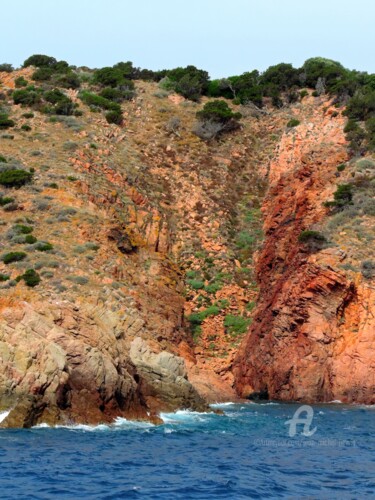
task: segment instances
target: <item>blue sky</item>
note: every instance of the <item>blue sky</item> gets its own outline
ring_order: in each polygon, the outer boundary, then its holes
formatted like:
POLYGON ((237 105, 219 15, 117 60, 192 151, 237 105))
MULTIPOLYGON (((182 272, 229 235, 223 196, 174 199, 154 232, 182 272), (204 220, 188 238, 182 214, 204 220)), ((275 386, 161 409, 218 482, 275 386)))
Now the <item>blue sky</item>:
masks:
POLYGON ((2 25, 1 29, 0 62, 9 62, 18 67, 29 56, 36 53, 47 54, 79 66, 100 67, 131 59, 138 66, 155 70, 191 64, 208 71, 212 77, 230 76, 254 69, 265 70, 268 66, 282 62, 290 62, 299 67, 308 57, 321 56, 337 60, 349 68, 375 73, 375 31, 373 27, 375 16, 375 0, 226 0, 3 0, 1 8, 2 25))

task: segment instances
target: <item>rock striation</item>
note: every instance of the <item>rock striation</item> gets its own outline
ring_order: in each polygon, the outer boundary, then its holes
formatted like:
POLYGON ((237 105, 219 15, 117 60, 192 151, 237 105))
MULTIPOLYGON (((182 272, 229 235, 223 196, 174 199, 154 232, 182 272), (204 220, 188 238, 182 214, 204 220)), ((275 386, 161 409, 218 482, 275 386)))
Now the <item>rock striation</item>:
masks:
POLYGON ((338 246, 312 251, 298 241, 301 232, 324 220, 327 212, 322 203, 331 198, 336 184, 337 166, 347 160, 342 118, 333 115, 328 103, 322 103, 322 107, 315 107, 298 129, 284 134, 269 171, 270 187, 263 205, 265 242, 257 261, 257 275, 260 288, 258 305, 251 329, 238 351, 234 365, 237 391, 244 397, 256 398, 261 396, 287 401, 293 400, 310 402, 340 400, 344 402, 375 403, 375 299, 373 281, 364 280, 360 273, 348 275, 341 266, 348 253, 338 246))

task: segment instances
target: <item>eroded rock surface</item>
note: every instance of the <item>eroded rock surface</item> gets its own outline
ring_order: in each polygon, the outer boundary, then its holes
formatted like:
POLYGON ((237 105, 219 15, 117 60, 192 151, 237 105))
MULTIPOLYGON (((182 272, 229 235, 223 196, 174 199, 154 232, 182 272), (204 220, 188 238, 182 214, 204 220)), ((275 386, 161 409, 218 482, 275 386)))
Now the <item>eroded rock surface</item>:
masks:
POLYGON ((351 249, 343 250, 336 245, 312 252, 297 240, 300 233, 326 217, 323 202, 330 198, 336 186, 337 166, 346 160, 346 155, 342 118, 334 118, 327 107, 324 114, 318 109, 294 132, 287 132, 282 139, 270 172, 271 185, 263 206, 266 239, 257 263, 257 271, 260 287, 259 302, 251 330, 239 349, 234 368, 237 389, 245 398, 257 393, 267 394, 271 398, 285 400, 297 400, 313 402, 339 400, 346 402, 375 403, 375 299, 373 281, 363 279, 360 273, 347 273, 341 266, 351 249))

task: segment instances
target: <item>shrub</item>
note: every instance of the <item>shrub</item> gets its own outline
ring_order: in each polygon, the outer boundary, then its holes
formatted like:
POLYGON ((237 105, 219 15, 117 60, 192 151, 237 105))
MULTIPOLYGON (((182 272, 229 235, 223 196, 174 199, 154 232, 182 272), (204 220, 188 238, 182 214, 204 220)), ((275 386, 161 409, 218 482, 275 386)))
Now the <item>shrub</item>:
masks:
POLYGON ((25 259, 27 255, 25 252, 11 252, 4 254, 1 259, 5 264, 8 264, 14 262, 20 261, 25 259))
POLYGON ((51 243, 42 241, 38 241, 40 242, 35 243, 33 248, 36 250, 43 252, 52 250, 53 249, 53 245, 51 243))
POLYGON ((239 113, 234 113, 230 108, 226 102, 222 100, 214 100, 206 103, 202 110, 196 113, 197 118, 203 121, 215 121, 221 123, 226 124, 234 120, 240 119, 242 115, 239 113))
POLYGON ((57 61, 55 58, 48 56, 39 54, 35 54, 26 59, 23 64, 23 67, 33 66, 40 67, 50 67, 56 65, 57 61))
POLYGON ((232 334, 242 334, 246 332, 248 327, 250 323, 250 319, 246 319, 241 316, 230 315, 226 315, 224 321, 224 325, 228 332, 232 334))
POLYGON ((370 260, 367 260, 362 262, 361 269, 362 274, 366 279, 370 279, 374 277, 375 277, 375 262, 370 260))
POLYGON ((79 96, 82 101, 89 106, 92 106, 107 110, 114 111, 121 113, 121 106, 117 103, 114 102, 99 95, 90 92, 84 91, 86 92, 81 92, 79 96))
POLYGON ((25 112, 27 113, 23 113, 22 116, 23 117, 27 119, 29 119, 34 117, 34 113, 30 112, 25 112))
POLYGON ((4 282, 9 280, 10 278, 10 276, 2 273, 0 273, 0 282, 4 282))
POLYGON ((54 72, 52 68, 50 67, 41 67, 36 70, 32 75, 32 79, 35 81, 46 81, 50 80, 54 72))
POLYGON ((337 171, 340 172, 344 171, 346 167, 346 165, 344 164, 339 164, 341 165, 337 166, 337 171))
POLYGON ((131 100, 134 96, 134 84, 131 80, 127 80, 122 84, 121 89, 117 88, 110 88, 112 87, 104 88, 98 95, 104 98, 114 102, 120 103, 125 100, 131 100))
POLYGON ((55 85, 68 89, 77 89, 80 87, 81 83, 79 76, 75 73, 71 71, 69 71, 63 74, 57 74, 53 75, 52 80, 55 85))
POLYGON ((25 273, 21 276, 19 278, 24 280, 27 286, 31 287, 35 287, 36 286, 40 283, 41 279, 39 274, 33 269, 27 269, 25 273))
POLYGON ((209 76, 207 72, 199 69, 194 66, 190 65, 185 68, 180 67, 167 71, 168 82, 167 86, 162 86, 165 90, 169 90, 173 88, 176 92, 193 101, 198 101, 201 95, 205 93, 208 88, 209 76))
POLYGON ((6 197, 0 196, 0 206, 5 206, 13 202, 14 200, 14 198, 10 197, 6 197))
POLYGON ((195 290, 203 289, 204 287, 205 286, 203 281, 195 279, 192 279, 187 281, 188 285, 195 290))
POLYGON ((196 113, 199 122, 194 126, 193 131, 197 136, 205 140, 209 140, 222 133, 237 129, 240 125, 238 121, 242 115, 239 113, 233 113, 225 101, 219 100, 215 100, 205 104, 202 110, 196 113))
POLYGON ((95 71, 93 79, 93 82, 106 87, 117 87, 121 85, 125 80, 123 72, 119 68, 109 67, 105 67, 95 71))
POLYGON ((10 73, 14 71, 12 64, 6 63, 1 63, 0 66, 0 72, 5 72, 10 73))
POLYGON ((300 123, 301 122, 297 119, 293 118, 288 121, 287 126, 288 128, 292 128, 298 126, 300 123))
POLYGON ((353 193, 353 185, 351 184, 343 184, 338 186, 336 191, 334 194, 334 201, 333 201, 331 206, 342 207, 343 207, 352 203, 353 193))
POLYGON ((13 127, 14 127, 15 123, 13 120, 9 119, 9 116, 5 113, 0 113, 0 130, 7 129, 13 127))
POLYGON ((30 244, 32 244, 36 242, 37 240, 38 239, 34 236, 30 234, 27 234, 25 238, 25 243, 30 244))
POLYGON ((20 104, 24 106, 33 106, 37 104, 41 103, 41 92, 36 90, 34 87, 27 87, 29 88, 17 90, 13 92, 12 97, 15 104, 20 104))
POLYGON ((20 130, 27 131, 25 132, 31 131, 31 126, 27 125, 28 124, 23 124, 20 128, 22 129, 20 130))
POLYGON ((15 87, 18 88, 27 87, 28 83, 28 81, 22 76, 21 76, 15 79, 15 87))
POLYGON ((33 229, 33 227, 24 225, 22 224, 17 224, 14 226, 14 230, 19 234, 28 234, 32 233, 33 229))
POLYGON ((173 133, 179 137, 180 136, 179 131, 179 130, 181 126, 181 121, 179 117, 178 116, 174 116, 169 119, 165 126, 167 132, 172 133, 173 133))
POLYGON ((300 96, 301 100, 305 97, 309 95, 309 94, 307 90, 304 90, 300 91, 300 96))
POLYGON ((6 187, 15 187, 19 188, 27 183, 31 182, 33 175, 32 173, 23 170, 17 169, 11 169, 0 173, 0 184, 6 187))
POLYGON ((214 316, 219 314, 221 309, 216 305, 212 305, 206 309, 197 313, 193 313, 188 316, 188 320, 193 328, 193 330, 198 326, 200 326, 206 318, 210 316, 214 316))
POLYGON ((7 163, 7 159, 2 155, 0 155, 0 163, 7 163))
POLYGON ((72 282, 80 285, 84 285, 88 283, 89 281, 89 279, 87 277, 83 276, 67 276, 66 279, 72 282))
POLYGON ((123 122, 123 116, 121 110, 111 110, 113 111, 108 111, 105 115, 105 117, 108 123, 112 123, 117 125, 121 125, 123 122))

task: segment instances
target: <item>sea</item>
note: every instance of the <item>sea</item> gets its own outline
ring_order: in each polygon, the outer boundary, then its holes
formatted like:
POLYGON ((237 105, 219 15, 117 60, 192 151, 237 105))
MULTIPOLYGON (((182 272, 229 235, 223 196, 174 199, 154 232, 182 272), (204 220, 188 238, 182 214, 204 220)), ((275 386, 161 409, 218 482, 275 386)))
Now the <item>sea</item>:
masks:
MULTIPOLYGON (((275 498, 300 499, 354 499, 375 498, 375 406, 349 406, 337 402, 312 406, 272 402, 258 403, 248 402, 240 404, 225 403, 212 406, 212 412, 200 413, 186 410, 162 414, 163 425, 155 425, 118 418, 112 425, 51 427, 42 424, 30 429, 0 430, 0 500, 31 499, 196 499, 271 499, 275 498)), ((6 417, 5 412, 0 415, 0 421, 6 417)))

